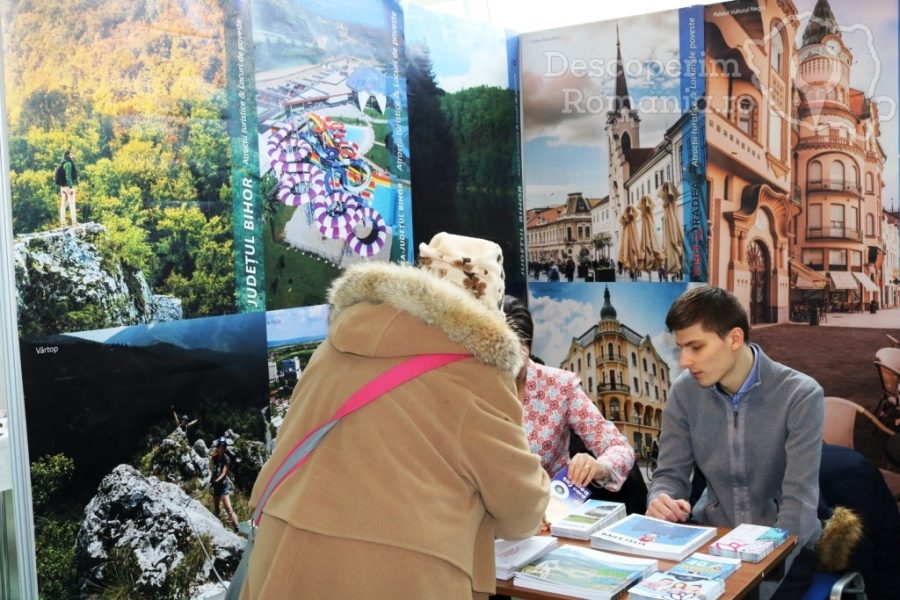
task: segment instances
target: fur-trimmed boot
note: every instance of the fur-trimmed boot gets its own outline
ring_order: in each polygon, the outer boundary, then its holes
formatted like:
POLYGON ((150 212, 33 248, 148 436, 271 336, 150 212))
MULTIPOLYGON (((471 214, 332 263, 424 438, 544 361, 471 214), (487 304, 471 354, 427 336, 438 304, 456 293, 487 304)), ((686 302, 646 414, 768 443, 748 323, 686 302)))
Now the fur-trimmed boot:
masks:
POLYGON ((840 506, 835 508, 830 518, 824 522, 822 534, 815 547, 816 557, 816 570, 826 572, 839 572, 844 571, 848 568, 852 554, 863 534, 862 524, 858 516, 850 509, 840 506))

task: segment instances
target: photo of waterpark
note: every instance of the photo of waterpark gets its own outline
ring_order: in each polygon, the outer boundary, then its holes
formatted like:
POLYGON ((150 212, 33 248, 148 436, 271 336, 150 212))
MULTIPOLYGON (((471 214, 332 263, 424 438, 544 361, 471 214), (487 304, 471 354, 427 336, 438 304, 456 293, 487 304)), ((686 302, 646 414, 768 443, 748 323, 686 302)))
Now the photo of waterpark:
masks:
POLYGON ((305 18, 312 9, 304 8, 275 20, 266 18, 267 4, 254 5, 255 16, 256 96, 261 184, 264 201, 267 309, 323 304, 328 285, 344 266, 366 260, 396 261, 411 258, 409 206, 406 142, 394 132, 406 130, 402 84, 391 67, 390 22, 351 22, 340 6, 319 8, 314 21, 305 18), (295 20, 304 27, 285 27, 295 20))

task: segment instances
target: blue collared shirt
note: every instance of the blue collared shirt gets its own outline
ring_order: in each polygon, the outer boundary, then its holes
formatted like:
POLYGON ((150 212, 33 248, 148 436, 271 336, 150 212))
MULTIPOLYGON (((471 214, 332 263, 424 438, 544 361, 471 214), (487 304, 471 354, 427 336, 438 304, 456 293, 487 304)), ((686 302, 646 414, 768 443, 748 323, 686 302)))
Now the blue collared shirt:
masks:
POLYGON ((757 352, 753 345, 749 345, 753 354, 753 364, 750 373, 745 381, 740 388, 735 394, 731 395, 724 390, 718 382, 715 386, 716 391, 730 400, 733 410, 736 411, 743 397, 759 380, 759 362, 757 352))

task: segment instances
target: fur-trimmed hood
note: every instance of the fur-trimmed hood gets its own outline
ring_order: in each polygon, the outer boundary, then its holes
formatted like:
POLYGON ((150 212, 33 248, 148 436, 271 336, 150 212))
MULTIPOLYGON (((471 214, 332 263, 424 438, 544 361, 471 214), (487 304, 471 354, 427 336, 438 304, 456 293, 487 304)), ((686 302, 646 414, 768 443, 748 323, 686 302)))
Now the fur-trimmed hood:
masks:
POLYGON ((361 303, 387 304, 418 319, 427 325, 439 327, 451 341, 463 347, 478 360, 515 376, 523 365, 522 347, 518 338, 508 325, 502 311, 490 309, 456 285, 413 266, 376 262, 351 265, 329 288, 328 299, 331 306, 329 321, 333 324, 346 309, 361 303))

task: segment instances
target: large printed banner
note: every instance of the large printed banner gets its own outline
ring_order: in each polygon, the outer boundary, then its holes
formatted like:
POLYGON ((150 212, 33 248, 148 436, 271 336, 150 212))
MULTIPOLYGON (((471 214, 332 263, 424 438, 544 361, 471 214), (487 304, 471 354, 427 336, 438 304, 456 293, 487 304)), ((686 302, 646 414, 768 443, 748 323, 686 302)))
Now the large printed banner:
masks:
MULTIPOLYGON (((900 236, 897 232, 897 6, 882 3, 734 2, 519 35, 389 0, 0 1, 19 335, 32 478, 39 585, 42 598, 123 597, 203 598, 221 592, 244 546, 210 489, 211 447, 225 437, 231 468, 231 505, 246 520, 248 495, 310 357, 327 334, 327 288, 345 267, 363 261, 413 262, 418 244, 441 230, 491 239, 503 247, 508 292, 528 298, 536 320, 535 355, 578 374, 587 393, 641 453, 652 447, 679 359, 663 321, 668 304, 689 286, 706 282, 729 289, 747 306, 754 324, 804 319, 817 309, 838 325, 864 302, 900 306, 900 236), (834 77, 817 80, 810 65, 828 63, 834 77)), ((775 358, 798 358, 792 330, 778 326, 753 334, 770 341, 775 358)), ((809 373, 827 383, 829 372, 809 373)))
POLYGON ((524 172, 529 281, 706 281, 705 136, 701 102, 703 95, 703 8, 695 7, 606 22, 598 22, 521 35, 524 172))
POLYGON ((518 37, 511 32, 410 6, 406 18, 406 28, 410 121, 428 126, 412 127, 410 133, 412 156, 415 232, 420 241, 427 241, 438 231, 449 231, 492 240, 502 247, 507 287, 519 295, 524 295, 525 277, 524 238, 522 214, 519 122, 518 37))
POLYGON ((4 64, 10 143, 14 254, 29 451, 32 464, 39 584, 43 598, 115 595, 121 588, 134 597, 198 597, 221 589, 216 576, 230 577, 243 545, 209 488, 211 447, 224 436, 231 457, 232 503, 240 518, 247 518, 247 497, 297 381, 327 328, 326 290, 343 268, 359 261, 413 262, 416 240, 446 230, 492 238, 503 246, 511 285, 524 289, 520 203, 514 34, 442 18, 417 9, 407 16, 396 1, 345 2, 252 0, 99 4, 55 1, 25 5, 3 0, 4 64), (407 43, 407 29, 418 40, 413 48, 407 43), (469 31, 470 47, 459 37, 469 31))
POLYGON ((235 238, 243 238, 247 261, 238 261, 239 298, 247 297, 241 310, 261 309, 253 299, 265 294, 268 309, 323 303, 326 286, 343 266, 365 260, 413 261, 405 53, 402 10, 395 2, 373 2, 366 11, 353 2, 235 2, 235 14, 229 17, 229 63, 233 71, 229 83, 234 165, 232 193, 235 212, 251 218, 235 224, 235 238))

